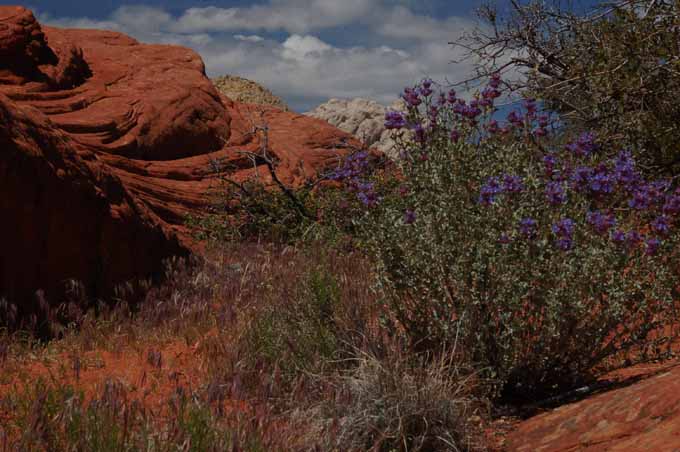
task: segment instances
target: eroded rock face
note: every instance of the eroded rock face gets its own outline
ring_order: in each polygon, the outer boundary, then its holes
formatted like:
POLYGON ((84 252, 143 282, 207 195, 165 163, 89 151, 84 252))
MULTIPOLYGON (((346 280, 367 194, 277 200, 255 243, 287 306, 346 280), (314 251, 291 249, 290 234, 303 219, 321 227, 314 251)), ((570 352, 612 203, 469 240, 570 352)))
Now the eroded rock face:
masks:
POLYGON ((406 111, 404 102, 400 100, 386 107, 372 100, 360 98, 350 100, 332 99, 313 110, 304 114, 327 121, 332 125, 356 137, 369 147, 374 147, 391 157, 395 156, 397 152, 395 140, 396 132, 385 129, 385 112, 390 111, 406 111))
POLYGON ((29 10, 0 6, 0 52, 13 56, 10 64, 4 55, 0 60, 0 271, 0 294, 28 310, 35 291, 43 288, 49 301, 57 303, 66 279, 82 280, 91 297, 106 295, 117 283, 157 273, 163 258, 199 249, 183 226, 187 214, 200 213, 219 180, 210 161, 222 161, 236 180, 266 171, 238 151, 258 151, 262 137, 252 133, 252 124, 264 121, 269 125, 269 151, 279 162, 277 173, 284 182, 299 184, 347 152, 337 146, 342 140, 353 141, 348 135, 318 120, 272 108, 239 104, 217 92, 205 74, 202 59, 190 49, 173 46, 141 44, 125 35, 106 31, 41 28, 29 10))

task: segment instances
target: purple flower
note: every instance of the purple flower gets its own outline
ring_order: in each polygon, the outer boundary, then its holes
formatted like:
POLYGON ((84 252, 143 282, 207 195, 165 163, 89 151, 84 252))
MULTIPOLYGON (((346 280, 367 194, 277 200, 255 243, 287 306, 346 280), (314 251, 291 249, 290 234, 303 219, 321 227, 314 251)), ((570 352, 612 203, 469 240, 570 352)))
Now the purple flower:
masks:
POLYGON ((556 242, 558 248, 564 251, 567 251, 573 248, 573 239, 569 238, 559 238, 556 242))
POLYGON ((547 177, 552 177, 555 172, 555 169, 558 164, 558 160, 555 156, 551 155, 547 155, 543 157, 543 161, 545 170, 545 173, 547 177))
POLYGON ((482 113, 481 109, 476 105, 479 105, 474 101, 473 100, 469 106, 463 107, 462 111, 462 115, 468 118, 469 119, 474 119, 482 113), (473 106, 472 102, 475 102, 473 106))
POLYGON ((580 191, 584 189, 590 185, 590 181, 593 173, 593 169, 589 167, 583 166, 578 166, 573 172, 570 178, 572 186, 575 190, 580 191))
POLYGON ((522 178, 518 176, 512 175, 505 175, 503 178, 503 185, 502 190, 508 193, 518 193, 522 192, 524 188, 522 178))
POLYGON ((404 223, 408 225, 413 224, 416 220, 417 215, 416 215, 415 211, 411 209, 407 209, 405 212, 404 217, 404 223))
POLYGON ((619 245, 623 244, 626 240, 626 235, 624 231, 620 230, 614 230, 611 235, 611 237, 612 241, 619 245))
POLYGON ((498 133, 500 129, 499 130, 498 122, 495 120, 490 120, 487 126, 488 133, 494 134, 498 133))
POLYGON ((547 135, 547 131, 545 128, 541 127, 539 127, 532 132, 534 136, 539 137, 544 137, 547 135))
POLYGON ((613 176, 608 173, 608 169, 604 165, 600 165, 595 169, 595 173, 590 177, 590 188, 593 193, 598 194, 609 194, 613 192, 614 186, 615 181, 613 176))
POLYGON ((388 111, 385 115, 385 127, 388 129, 400 129, 406 127, 406 120, 405 116, 402 112, 392 111, 388 111))
POLYGON ((570 143, 565 146, 568 151, 579 157, 589 156, 597 149, 597 145, 595 142, 596 136, 591 132, 584 132, 575 141, 570 143))
POLYGON ((451 104, 455 104, 457 100, 456 95, 457 94, 455 90, 451 89, 448 93, 447 97, 447 101, 451 104))
POLYGON ((495 99, 501 96, 501 94, 499 90, 493 87, 489 86, 483 90, 481 94, 484 99, 491 100, 495 99))
POLYGON ((419 97, 419 93, 415 90, 411 88, 405 88, 404 92, 401 96, 410 107, 416 107, 422 103, 422 101, 419 97))
POLYGON ((649 209, 652 205, 660 203, 668 199, 665 193, 668 189, 670 185, 668 181, 655 181, 635 188, 632 197, 629 201, 629 207, 639 210, 644 210, 649 209))
POLYGON ((598 234, 603 234, 607 233, 610 229, 616 225, 616 220, 612 214, 603 215, 600 211, 592 211, 587 213, 586 218, 587 223, 593 226, 593 227, 598 234))
POLYGON ((668 215, 677 215, 680 211, 680 189, 676 189, 675 193, 667 196, 663 208, 663 212, 668 215))
POLYGON ((573 235, 575 227, 575 223, 572 219, 568 218, 563 218, 557 222, 552 225, 551 230, 557 237, 556 245, 562 250, 567 251, 573 248, 573 235))
POLYGON ((642 236, 636 231, 629 231, 626 235, 626 240, 627 244, 631 247, 633 247, 640 243, 642 240, 642 236))
POLYGON ((460 134, 457 129, 452 129, 450 133, 450 139, 453 143, 457 143, 458 142, 460 138, 460 134))
POLYGON ((453 112, 459 115, 463 115, 467 107, 466 102, 464 99, 458 99, 456 103, 453 108, 453 112))
POLYGON ((374 184, 369 182, 358 182, 355 184, 355 188, 357 191, 357 197, 362 204, 367 207, 375 207, 378 203, 378 196, 374 189, 374 184))
POLYGON ((521 126, 523 123, 523 118, 515 111, 511 111, 507 116, 507 118, 508 122, 509 122, 515 126, 521 126))
POLYGON ((547 184, 545 192, 546 198, 551 205, 559 205, 565 203, 567 198, 564 188, 561 183, 557 182, 551 182, 547 184))
POLYGON ((557 236, 561 238, 572 238, 575 226, 575 222, 569 218, 564 218, 553 224, 551 228, 552 232, 557 236))
POLYGON ((520 221, 519 227, 519 231, 522 235, 528 239, 533 239, 536 237, 537 229, 537 223, 535 219, 529 218, 525 218, 520 221))
POLYGON ((657 253, 658 249, 661 244, 660 240, 656 238, 651 238, 646 241, 646 245, 645 254, 651 256, 655 255, 657 253))
POLYGON ((499 88, 499 87, 501 83, 501 77, 499 73, 493 73, 491 77, 489 84, 490 87, 495 89, 499 88))
POLYGON ((638 210, 645 210, 649 208, 651 201, 650 195, 645 185, 634 191, 632 198, 628 202, 629 207, 638 210))
POLYGON ((431 88, 432 84, 432 80, 430 79, 424 79, 421 84, 420 93, 423 97, 429 97, 433 92, 431 88))
POLYGON ((478 102, 478 106, 482 107, 483 108, 488 108, 493 106, 493 100, 484 98, 478 102))
POLYGON ((618 183, 626 187, 630 187, 639 182, 640 176, 635 167, 635 162, 630 152, 628 151, 623 151, 618 154, 614 164, 614 172, 618 183))
POLYGON ((419 143, 423 143, 427 140, 426 132, 422 125, 420 124, 416 124, 416 125, 412 127, 412 129, 414 133, 414 140, 419 143))
POLYGON ((523 101, 523 105, 527 112, 527 117, 531 117, 535 115, 537 108, 535 99, 531 98, 528 98, 523 101))
POLYGON ((369 154, 365 151, 360 151, 349 156, 344 160, 342 166, 335 170, 329 177, 332 180, 338 181, 356 178, 358 176, 364 173, 368 165, 368 160, 369 154))
POLYGON ((543 114, 538 117, 538 124, 540 128, 546 128, 549 124, 549 116, 545 114, 543 114))
POLYGON ((650 225, 655 232, 661 235, 667 235, 670 231, 670 218, 665 215, 661 215, 653 220, 650 225))
POLYGON ((481 187, 479 201, 483 205, 488 206, 492 204, 495 200, 497 195, 502 193, 503 189, 497 177, 492 177, 487 180, 487 182, 481 187))

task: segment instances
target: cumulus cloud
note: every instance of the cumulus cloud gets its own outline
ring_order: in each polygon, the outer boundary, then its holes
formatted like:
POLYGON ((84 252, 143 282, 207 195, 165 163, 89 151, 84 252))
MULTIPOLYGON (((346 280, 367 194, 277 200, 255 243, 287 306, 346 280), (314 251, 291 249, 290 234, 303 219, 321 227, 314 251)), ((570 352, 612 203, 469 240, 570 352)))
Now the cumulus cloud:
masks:
POLYGON ((38 15, 42 22, 65 27, 110 29, 127 33, 144 42, 169 43, 189 46, 202 55, 209 75, 234 74, 257 81, 282 97, 297 111, 305 111, 332 97, 344 98, 369 97, 383 103, 389 103, 396 99, 403 88, 426 76, 440 81, 466 79, 472 69, 469 64, 449 64, 460 56, 448 43, 473 25, 469 20, 457 17, 437 18, 417 14, 402 4, 388 3, 384 0, 271 0, 264 4, 242 8, 193 7, 174 17, 163 9, 144 6, 122 6, 104 21, 84 18, 57 18, 38 15), (356 30, 366 37, 364 46, 348 45, 332 31, 336 28, 356 30))
POLYGON ((208 32, 242 30, 285 30, 292 33, 303 33, 312 30, 352 23, 365 17, 379 4, 374 0, 272 0, 269 4, 251 6, 246 8, 222 8, 213 6, 190 8, 178 19, 175 25, 175 30, 187 33, 198 32, 208 32))

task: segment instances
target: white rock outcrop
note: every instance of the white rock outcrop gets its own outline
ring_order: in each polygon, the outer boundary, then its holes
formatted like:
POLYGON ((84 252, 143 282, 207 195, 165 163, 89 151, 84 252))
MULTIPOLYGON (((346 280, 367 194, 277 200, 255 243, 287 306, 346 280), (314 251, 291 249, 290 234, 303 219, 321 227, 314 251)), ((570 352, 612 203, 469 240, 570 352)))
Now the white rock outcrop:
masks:
POLYGON ((391 157, 395 157, 397 153, 395 140, 395 136, 398 132, 386 129, 384 125, 386 111, 407 111, 403 100, 398 100, 387 107, 373 100, 361 98, 356 98, 351 100, 339 99, 332 99, 305 114, 323 120, 340 129, 355 136, 367 145, 378 149, 391 157))

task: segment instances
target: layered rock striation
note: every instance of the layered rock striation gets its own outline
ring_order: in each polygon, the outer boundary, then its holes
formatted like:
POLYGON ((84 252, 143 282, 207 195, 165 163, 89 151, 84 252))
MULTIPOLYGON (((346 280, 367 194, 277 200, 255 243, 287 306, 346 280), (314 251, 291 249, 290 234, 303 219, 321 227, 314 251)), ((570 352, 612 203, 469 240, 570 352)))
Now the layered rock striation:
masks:
POLYGON ((0 6, 0 231, 0 297, 17 303, 25 311, 30 311, 35 292, 41 288, 50 302, 57 303, 68 279, 80 280, 93 297, 106 296, 118 283, 157 274, 165 257, 187 254, 200 248, 192 239, 184 225, 186 215, 200 213, 208 201, 208 193, 218 185, 217 167, 229 168, 230 177, 238 180, 266 172, 260 162, 254 163, 240 151, 257 151, 263 142, 261 134, 253 133, 253 124, 268 124, 269 153, 276 159, 278 177, 291 185, 299 184, 338 159, 346 150, 337 143, 353 141, 348 135, 321 121, 270 107, 240 104, 219 93, 205 74, 203 62, 192 50, 175 46, 142 44, 123 34, 106 31, 61 29, 41 26, 30 11, 22 7, 0 6), (217 160, 224 165, 210 165, 217 160))

